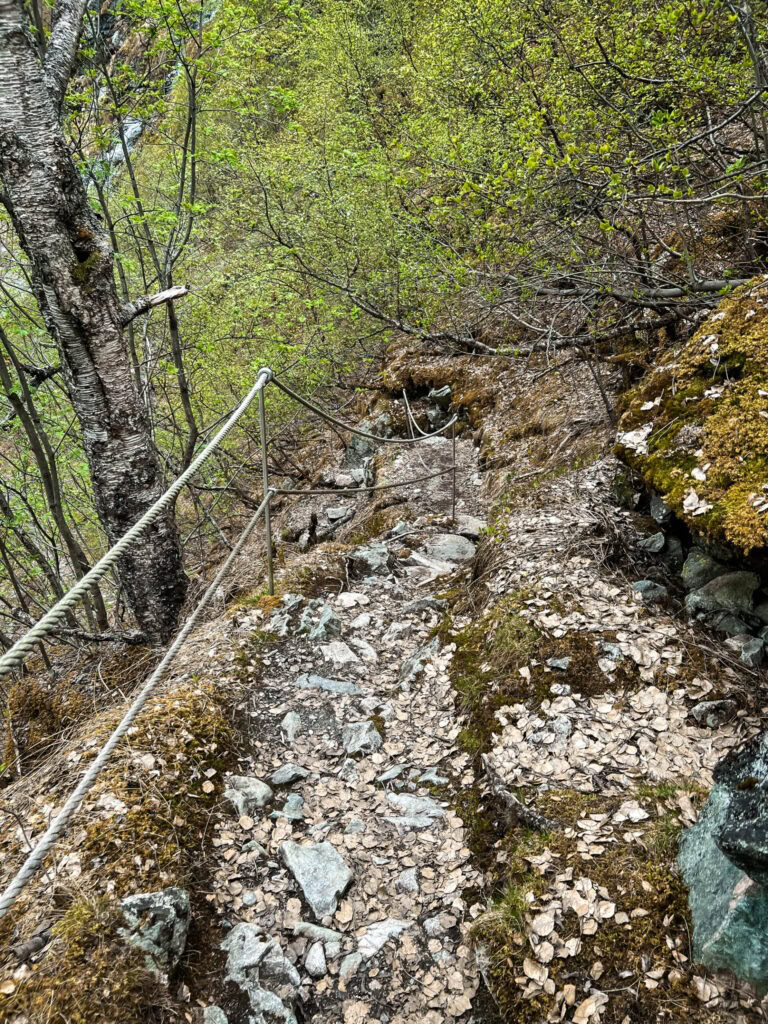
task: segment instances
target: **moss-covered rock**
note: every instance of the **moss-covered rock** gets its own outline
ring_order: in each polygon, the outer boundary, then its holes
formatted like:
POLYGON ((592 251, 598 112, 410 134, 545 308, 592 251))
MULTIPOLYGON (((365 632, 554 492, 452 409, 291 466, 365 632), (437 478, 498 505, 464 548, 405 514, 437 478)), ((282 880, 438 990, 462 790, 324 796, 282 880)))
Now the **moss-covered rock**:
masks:
POLYGON ((617 452, 695 533, 748 553, 768 546, 768 281, 761 277, 732 293, 685 344, 666 351, 653 369, 627 397, 627 407, 620 424, 617 452))

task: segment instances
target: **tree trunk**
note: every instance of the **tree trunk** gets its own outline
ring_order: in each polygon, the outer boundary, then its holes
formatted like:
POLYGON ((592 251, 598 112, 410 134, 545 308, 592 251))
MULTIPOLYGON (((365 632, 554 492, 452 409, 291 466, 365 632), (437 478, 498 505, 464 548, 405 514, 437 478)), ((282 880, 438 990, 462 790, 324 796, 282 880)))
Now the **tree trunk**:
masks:
MULTIPOLYGON (((115 543, 162 493, 162 474, 137 395, 124 340, 120 309, 113 276, 113 255, 108 236, 90 207, 84 186, 60 129, 58 112, 77 46, 84 7, 84 0, 58 0, 44 66, 30 34, 23 0, 0 0, 0 180, 3 186, 2 199, 32 267, 36 297, 49 332, 57 342, 72 404, 79 420, 93 484, 97 512, 111 542, 115 543)), ((159 642, 172 633, 187 587, 173 515, 168 515, 155 524, 120 562, 120 574, 126 597, 142 631, 159 642)))

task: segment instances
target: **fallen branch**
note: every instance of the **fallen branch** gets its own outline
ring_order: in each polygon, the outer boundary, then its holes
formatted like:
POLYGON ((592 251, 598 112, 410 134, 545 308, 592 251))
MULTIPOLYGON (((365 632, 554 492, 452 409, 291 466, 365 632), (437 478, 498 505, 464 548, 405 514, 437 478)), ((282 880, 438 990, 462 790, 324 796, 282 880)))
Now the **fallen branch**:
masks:
POLYGON ((175 286, 152 295, 146 295, 123 305, 121 311, 121 322, 123 327, 127 326, 136 317, 163 303, 170 302, 187 295, 190 289, 186 286, 175 286))
POLYGON ((491 793, 504 807, 507 823, 510 828, 520 825, 539 831, 562 830, 562 825, 554 819, 550 819, 524 804, 507 789, 493 767, 487 755, 483 754, 481 759, 491 793))

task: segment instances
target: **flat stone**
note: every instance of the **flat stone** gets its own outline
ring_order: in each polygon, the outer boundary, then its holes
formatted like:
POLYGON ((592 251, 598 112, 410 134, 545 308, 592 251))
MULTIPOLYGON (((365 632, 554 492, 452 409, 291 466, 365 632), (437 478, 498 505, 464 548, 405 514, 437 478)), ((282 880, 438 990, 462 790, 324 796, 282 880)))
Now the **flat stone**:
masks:
POLYGON ((355 952, 347 955, 341 963, 339 974, 341 980, 346 986, 357 973, 363 961, 362 953, 355 952))
POLYGON ((302 721, 300 715, 296 712, 287 712, 280 724, 280 728, 285 734, 288 743, 292 744, 296 736, 302 729, 302 721))
POLYGON ((487 528, 487 522, 474 516, 464 513, 458 513, 454 525, 455 532, 460 535, 471 540, 478 540, 487 528))
POLYGON ((170 887, 160 891, 132 895, 121 900, 121 910, 126 926, 118 928, 118 934, 131 946, 145 953, 145 967, 153 973, 163 975, 173 970, 182 956, 186 943, 191 917, 189 893, 182 888, 170 887))
POLYGON ((399 830, 401 829, 406 831, 415 830, 425 830, 432 827, 435 823, 436 818, 426 815, 402 815, 400 816, 385 816, 383 820, 393 825, 399 830))
POLYGON ((550 693, 554 696, 558 697, 563 696, 570 696, 572 691, 570 686, 566 684, 557 683, 550 686, 550 693))
POLYGON ((682 582, 687 590, 697 590, 717 577, 722 575, 727 571, 725 566, 699 547, 692 547, 683 565, 681 572, 682 582))
POLYGON ((310 946, 305 956, 304 962, 304 966, 307 972, 312 978, 317 979, 324 977, 327 973, 327 966, 324 948, 322 942, 316 942, 310 946))
POLYGON ((253 984, 248 986, 247 990, 251 1008, 256 1016, 250 1016, 247 1024, 297 1024, 296 1017, 292 1012, 277 995, 253 984))
POLYGON ((368 613, 362 613, 350 622, 350 628, 357 630, 366 629, 371 625, 371 615, 368 613))
POLYGON ((406 816, 423 817, 434 820, 444 817, 445 812, 436 801, 428 797, 421 797, 408 794, 387 793, 387 800, 399 811, 406 816))
POLYGON ((469 540, 459 534, 442 533, 431 537, 426 544, 424 551, 426 556, 439 561, 460 564, 471 560, 475 556, 476 546, 469 540))
POLYGON ((288 785, 298 780, 308 777, 310 773, 307 769, 293 763, 286 763, 276 770, 269 779, 271 785, 275 786, 284 785, 288 785))
POLYGON ((342 741, 345 752, 349 755, 360 753, 366 754, 376 752, 382 745, 383 741, 381 735, 373 722, 367 721, 348 724, 342 728, 342 741))
POLYGON ((642 580, 632 584, 632 588, 635 593, 640 596, 642 602, 648 604, 657 602, 669 596, 667 588, 650 580, 642 580))
POLYGON ((218 1006, 213 1005, 204 1008, 203 1013, 203 1024, 230 1024, 226 1015, 218 1006))
POLYGON ((299 886, 316 919, 320 920, 335 913, 338 905, 338 899, 346 890, 354 879, 351 871, 334 847, 328 842, 300 845, 292 841, 281 843, 280 852, 284 862, 299 886))
POLYGON ((571 660, 569 657, 553 658, 548 659, 546 663, 548 667, 562 671, 567 671, 569 667, 571 660))
POLYGON ((751 613, 753 605, 753 594, 760 582, 757 574, 745 571, 737 571, 717 577, 687 595, 685 601, 686 608, 691 615, 697 616, 708 613, 725 612, 738 615, 751 613))
POLYGON ((738 706, 734 700, 726 700, 703 701, 694 706, 691 710, 691 714, 699 725, 714 729, 718 727, 735 716, 738 706))
POLYGON ((366 829, 365 823, 359 819, 352 819, 347 825, 344 831, 344 834, 360 834, 365 833, 366 829))
POLYGON ((331 643, 321 646, 321 651, 325 660, 332 662, 335 668, 341 668, 347 665, 356 665, 360 664, 360 659, 344 641, 332 641, 331 643))
POLYGON ((601 644, 601 649, 609 659, 615 662, 621 662, 624 657, 623 653, 619 644, 606 641, 602 641, 601 644))
POLYGON ((224 797, 233 804, 239 816, 250 815, 254 812, 267 806, 273 799, 273 793, 270 787, 264 782, 254 777, 230 776, 227 780, 228 787, 224 792, 224 797))
POLYGON ((370 598, 366 595, 356 592, 350 591, 346 591, 339 594, 335 600, 337 605, 341 608, 347 610, 359 606, 364 606, 370 604, 370 598))
POLYGON ((258 928, 250 923, 240 922, 233 927, 220 946, 228 953, 226 980, 234 983, 245 992, 255 1016, 249 1017, 249 1024, 296 1024, 296 1019, 290 1007, 285 1005, 284 1000, 291 1004, 302 981, 293 964, 285 957, 279 945, 274 940, 264 941, 258 928))
POLYGON ((342 629, 342 623, 338 616, 335 614, 330 605, 326 604, 321 611, 317 624, 310 630, 308 635, 310 640, 319 641, 327 639, 333 636, 340 636, 342 629))
POLYGON ((335 506, 326 510, 326 516, 330 522, 335 522, 346 518, 352 515, 354 510, 348 506, 335 506))
POLYGON ((294 615, 297 609, 305 599, 301 595, 291 594, 287 594, 282 597, 280 609, 277 609, 267 624, 266 631, 277 635, 284 638, 292 631, 294 624, 294 615))
POLYGON ((371 664, 377 664, 379 659, 377 652, 370 643, 362 639, 355 638, 351 638, 350 643, 358 653, 364 662, 371 664))
POLYGON ((295 685, 300 688, 307 689, 319 689, 338 694, 357 695, 363 693, 360 689, 352 683, 340 680, 327 678, 316 674, 301 674, 295 681, 295 685))
POLYGON ((412 601, 406 604, 401 611, 405 614, 419 613, 430 611, 440 613, 444 611, 448 607, 448 603, 445 599, 429 598, 420 598, 412 601))
POLYGON ((287 798, 282 809, 273 811, 270 815, 271 820, 287 819, 290 820, 303 820, 304 816, 304 798, 297 793, 291 793, 287 798))
POLYGON ((358 951, 366 961, 377 954, 386 944, 390 939, 395 938, 412 926, 412 922, 389 918, 370 925, 359 939, 358 946, 358 951))
POLYGON ((665 545, 665 537, 664 533, 660 531, 648 537, 641 539, 638 543, 638 548, 651 554, 657 554, 661 553, 665 545))
POLYGON ((393 780, 399 777, 409 766, 405 763, 400 763, 392 766, 383 773, 377 777, 377 782, 382 783, 382 784, 393 780))
POLYGON ((396 889, 408 893, 417 893, 419 889, 417 874, 417 870, 415 867, 401 871, 396 880, 396 889))
POLYGON ((418 777, 417 781, 422 784, 425 783, 438 786, 445 785, 450 781, 448 777, 440 775, 435 768, 430 768, 418 777))

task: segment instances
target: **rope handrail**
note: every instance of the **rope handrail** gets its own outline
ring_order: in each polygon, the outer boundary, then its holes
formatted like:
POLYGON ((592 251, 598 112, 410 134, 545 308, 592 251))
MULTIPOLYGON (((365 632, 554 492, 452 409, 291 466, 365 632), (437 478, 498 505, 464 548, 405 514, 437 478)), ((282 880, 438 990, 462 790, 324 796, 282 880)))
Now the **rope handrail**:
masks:
POLYGON ((96 781, 97 777, 157 686, 165 670, 185 641, 217 590, 233 561, 239 554, 272 496, 269 490, 262 503, 249 522, 236 545, 160 662, 128 710, 110 736, 56 817, 32 850, 19 870, 0 897, 0 920, 4 917, 29 880, 34 876, 96 781))
POLYGON ((261 393, 273 375, 270 369, 264 368, 259 371, 256 383, 221 429, 189 466, 151 507, 67 593, 25 634, 0 657, 0 677, 19 667, 36 644, 51 632, 71 608, 113 567, 124 552, 171 504, 186 483, 197 471, 230 432, 257 395, 261 393))
MULTIPOLYGON (((268 483, 267 448, 264 389, 271 380, 287 395, 325 420, 343 429, 378 443, 414 443, 438 436, 457 422, 457 415, 435 433, 410 438, 383 438, 342 422, 283 384, 270 368, 261 368, 252 388, 214 437, 166 491, 76 584, 17 641, 0 658, 0 677, 21 665, 30 651, 46 636, 53 632, 69 610, 113 567, 127 548, 170 506, 186 483, 227 436, 256 397, 259 405, 263 491, 264 497, 222 566, 155 669, 78 783, 58 814, 50 824, 0 897, 0 920, 5 916, 25 886, 37 872, 79 808, 118 745, 157 687, 166 669, 183 645, 262 516, 265 520, 266 548, 265 553, 270 593, 274 592, 270 519, 270 503, 273 497, 283 494, 294 496, 357 494, 402 487, 433 479, 454 472, 454 504, 456 471, 455 430, 453 465, 447 469, 406 481, 356 488, 300 491, 270 488, 268 483)), ((406 398, 407 414, 412 417, 406 398)))

